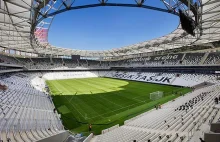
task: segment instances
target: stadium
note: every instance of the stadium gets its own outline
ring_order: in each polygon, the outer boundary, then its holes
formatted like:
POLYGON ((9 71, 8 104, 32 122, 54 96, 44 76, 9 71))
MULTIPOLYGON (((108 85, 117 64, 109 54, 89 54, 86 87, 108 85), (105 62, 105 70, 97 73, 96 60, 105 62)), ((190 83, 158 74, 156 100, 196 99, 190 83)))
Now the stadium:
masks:
MULTIPOLYGON (((128 0, 124 1, 114 0, 91 0, 83 2, 79 0, 1 0, 0 5, 0 69, 0 142, 131 142, 220 142, 220 31, 220 0, 158 0, 159 5, 150 5, 157 0, 128 0), (71 11, 81 10, 100 7, 105 8, 110 7, 142 9, 155 12, 159 12, 178 17, 178 23, 173 31, 157 38, 122 47, 99 50, 83 50, 56 46, 48 41, 48 34, 56 16, 71 11)), ((63 35, 58 42, 62 42, 63 35)), ((160 29, 154 29, 155 33, 160 29)))

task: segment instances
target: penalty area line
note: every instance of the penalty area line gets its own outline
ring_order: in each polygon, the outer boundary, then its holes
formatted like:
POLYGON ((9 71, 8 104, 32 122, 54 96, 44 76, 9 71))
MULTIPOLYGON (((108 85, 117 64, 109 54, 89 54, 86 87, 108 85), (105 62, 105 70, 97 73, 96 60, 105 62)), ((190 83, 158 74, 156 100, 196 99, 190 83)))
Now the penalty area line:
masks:
MULTIPOLYGON (((70 104, 71 104, 76 111, 85 119, 85 118, 81 112, 77 109, 76 108, 73 104, 69 102, 69 100, 65 97, 64 97, 69 103, 70 104)), ((85 113, 85 112, 84 111, 84 113, 85 113)))
MULTIPOLYGON (((111 112, 115 112, 122 109, 127 108, 136 104, 142 103, 146 101, 138 101, 140 102, 136 103, 123 107, 120 108, 112 111, 101 114, 94 117, 89 118, 88 120, 91 119, 101 116, 102 116, 111 112)), ((105 116, 105 118, 106 118, 106 117, 105 116)))
MULTIPOLYGON (((85 119, 85 117, 83 115, 80 111, 79 112, 77 108, 76 110, 76 107, 71 103, 69 101, 65 96, 66 95, 63 95, 65 99, 70 103, 68 104, 71 104, 76 111, 85 119)), ((58 92, 61 92, 59 88, 56 88, 60 91, 58 92)), ((72 97, 73 97, 73 96, 72 95, 72 97)), ((84 111, 84 113, 85 113, 85 112, 84 111)))
POLYGON ((71 102, 74 97, 77 93, 77 91, 73 96, 72 94, 71 100, 70 98, 69 103, 71 102))

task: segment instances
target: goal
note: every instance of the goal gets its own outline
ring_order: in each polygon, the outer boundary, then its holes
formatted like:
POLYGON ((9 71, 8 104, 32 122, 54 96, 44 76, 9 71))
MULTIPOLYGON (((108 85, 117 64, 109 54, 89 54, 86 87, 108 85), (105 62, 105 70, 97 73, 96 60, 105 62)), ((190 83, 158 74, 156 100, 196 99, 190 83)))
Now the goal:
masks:
POLYGON ((155 100, 159 99, 163 97, 163 92, 161 91, 158 91, 150 93, 150 98, 151 100, 155 100))

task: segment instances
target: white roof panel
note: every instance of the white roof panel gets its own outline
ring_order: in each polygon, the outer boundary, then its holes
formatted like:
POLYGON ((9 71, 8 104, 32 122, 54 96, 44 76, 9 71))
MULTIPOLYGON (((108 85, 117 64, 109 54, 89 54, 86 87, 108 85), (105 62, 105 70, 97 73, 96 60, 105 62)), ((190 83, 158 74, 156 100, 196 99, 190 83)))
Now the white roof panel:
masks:
MULTIPOLYGON (((36 10, 36 6, 41 6, 40 12, 46 12, 48 13, 60 10, 64 7, 62 3, 56 2, 52 0, 46 0, 46 4, 48 2, 43 9, 44 3, 39 4, 34 0, 8 0, 2 2, 0 6, 0 37, 2 41, 0 42, 0 46, 7 48, 37 53, 47 54, 54 53, 58 55, 65 55, 78 54, 84 56, 117 56, 149 52, 177 48, 190 45, 197 44, 202 44, 219 40, 220 36, 220 1, 214 0, 202 0, 203 7, 202 10, 202 23, 203 34, 197 38, 188 35, 182 30, 180 25, 171 33, 159 38, 148 41, 146 41, 128 46, 109 50, 100 51, 96 51, 61 48, 62 47, 56 47, 47 43, 41 43, 37 41, 32 37, 34 37, 32 29, 37 18, 42 17, 36 10)), ((53 20, 54 16, 50 16, 49 18, 40 22, 36 27, 42 27, 41 29, 49 30, 51 24, 53 20)), ((180 6, 184 9, 186 8, 183 5, 180 6)), ((161 0, 164 2, 167 0, 161 0)), ((172 4, 175 5, 175 3, 172 4)))

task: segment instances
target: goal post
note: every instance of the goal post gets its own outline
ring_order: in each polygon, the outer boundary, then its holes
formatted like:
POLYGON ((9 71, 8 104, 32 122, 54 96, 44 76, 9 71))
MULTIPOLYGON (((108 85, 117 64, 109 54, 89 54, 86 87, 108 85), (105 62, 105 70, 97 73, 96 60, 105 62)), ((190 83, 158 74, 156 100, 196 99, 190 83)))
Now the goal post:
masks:
POLYGON ((157 100, 163 97, 163 92, 161 91, 158 91, 150 93, 150 99, 153 100, 157 100))

